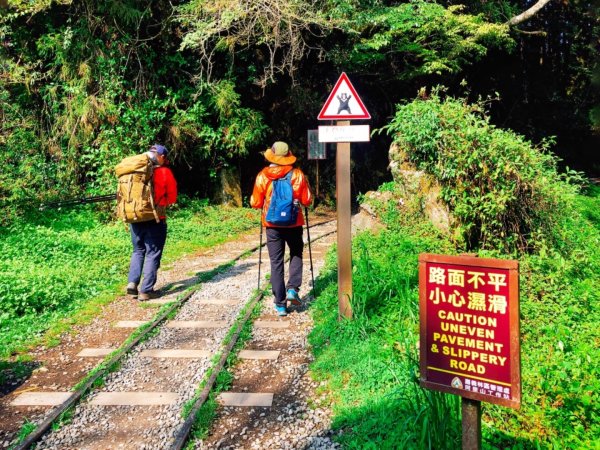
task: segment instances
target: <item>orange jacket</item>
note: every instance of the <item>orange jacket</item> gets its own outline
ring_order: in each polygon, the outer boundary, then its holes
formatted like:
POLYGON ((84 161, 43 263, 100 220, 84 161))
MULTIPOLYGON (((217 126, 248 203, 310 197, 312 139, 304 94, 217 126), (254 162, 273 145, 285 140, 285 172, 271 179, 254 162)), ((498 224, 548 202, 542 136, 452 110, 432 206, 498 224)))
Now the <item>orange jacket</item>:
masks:
MULTIPOLYGON (((265 227, 277 227, 264 220, 269 207, 272 189, 272 181, 278 179, 285 177, 290 170, 293 170, 291 181, 293 192, 293 198, 298 200, 302 206, 309 206, 312 201, 312 196, 305 174, 299 169, 289 165, 285 166, 270 166, 266 167, 257 175, 250 202, 252 207, 258 209, 262 209, 262 222, 265 227)), ((301 208, 295 225, 287 226, 290 227, 302 226, 305 224, 301 208)))

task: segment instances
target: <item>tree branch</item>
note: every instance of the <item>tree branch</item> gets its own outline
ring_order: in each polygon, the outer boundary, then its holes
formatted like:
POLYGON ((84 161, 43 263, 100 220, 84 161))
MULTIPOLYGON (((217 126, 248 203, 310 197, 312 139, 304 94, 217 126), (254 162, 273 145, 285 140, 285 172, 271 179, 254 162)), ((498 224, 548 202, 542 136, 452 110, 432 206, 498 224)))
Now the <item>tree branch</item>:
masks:
POLYGON ((552 0, 538 0, 534 5, 525 11, 513 17, 506 22, 507 25, 512 27, 521 23, 528 20, 536 14, 545 6, 552 0))
POLYGON ((545 31, 537 30, 539 31, 531 31, 523 30, 516 28, 514 28, 515 31, 519 33, 527 35, 542 36, 544 37, 547 36, 547 32, 545 31))

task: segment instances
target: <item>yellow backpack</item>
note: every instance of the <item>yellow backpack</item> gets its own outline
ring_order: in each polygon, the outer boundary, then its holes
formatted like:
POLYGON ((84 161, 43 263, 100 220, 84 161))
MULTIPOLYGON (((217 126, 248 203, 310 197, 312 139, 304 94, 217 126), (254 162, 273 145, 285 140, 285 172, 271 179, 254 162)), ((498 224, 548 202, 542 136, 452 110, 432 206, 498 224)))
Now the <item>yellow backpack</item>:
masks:
POLYGON ((120 163, 115 166, 115 172, 118 179, 117 198, 117 216, 126 223, 135 223, 155 220, 159 223, 159 218, 154 203, 153 186, 152 182, 153 170, 153 163, 145 153, 143 154, 124 158, 120 163))

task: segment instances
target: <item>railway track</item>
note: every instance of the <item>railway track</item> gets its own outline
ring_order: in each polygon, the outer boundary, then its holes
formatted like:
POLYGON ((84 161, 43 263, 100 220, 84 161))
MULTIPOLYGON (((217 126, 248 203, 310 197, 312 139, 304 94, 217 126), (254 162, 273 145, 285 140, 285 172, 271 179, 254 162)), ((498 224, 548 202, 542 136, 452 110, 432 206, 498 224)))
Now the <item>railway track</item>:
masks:
MULTIPOLYGON (((137 329, 125 345, 105 359, 62 403, 52 409, 32 433, 14 448, 25 449, 37 443, 36 448, 182 448, 188 438, 196 412, 207 398, 213 383, 244 325, 256 305, 262 298, 262 293, 256 291, 259 247, 255 247, 251 253, 247 252, 221 265, 213 278, 192 289, 175 301, 165 305, 150 323, 122 323, 117 325, 137 329), (197 395, 197 388, 204 379, 204 390, 197 395), (187 419, 183 419, 183 407, 188 409, 187 419), (160 427, 147 427, 153 423, 159 423, 160 427), (125 435, 120 429, 127 430, 125 435)), ((313 242, 334 232, 334 221, 311 225, 311 236, 313 242)), ((263 260, 264 267, 268 266, 268 257, 263 260)))

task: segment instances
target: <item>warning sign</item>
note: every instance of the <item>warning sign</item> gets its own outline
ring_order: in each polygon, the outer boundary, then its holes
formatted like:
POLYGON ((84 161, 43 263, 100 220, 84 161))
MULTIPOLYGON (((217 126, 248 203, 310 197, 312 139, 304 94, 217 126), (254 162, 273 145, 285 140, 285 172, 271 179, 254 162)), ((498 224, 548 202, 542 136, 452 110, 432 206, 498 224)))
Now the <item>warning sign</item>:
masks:
POLYGON ((419 256, 420 322, 421 383, 424 387, 451 393, 472 399, 518 408, 521 398, 518 299, 518 262, 514 261, 462 256, 424 255, 419 256))
POLYGON ((371 119, 370 115, 346 74, 342 73, 329 96, 318 116, 318 120, 338 120, 361 119, 371 119))

